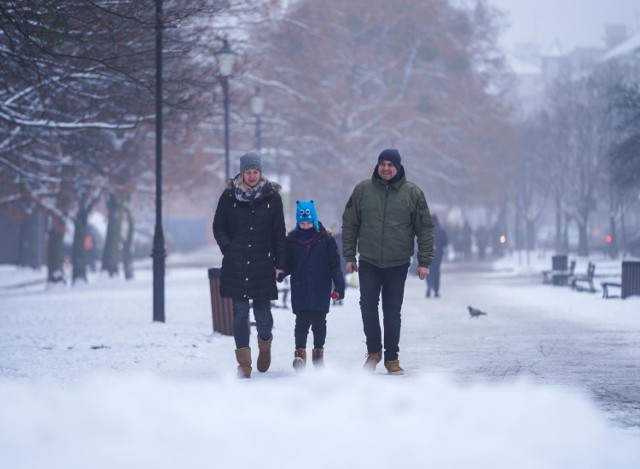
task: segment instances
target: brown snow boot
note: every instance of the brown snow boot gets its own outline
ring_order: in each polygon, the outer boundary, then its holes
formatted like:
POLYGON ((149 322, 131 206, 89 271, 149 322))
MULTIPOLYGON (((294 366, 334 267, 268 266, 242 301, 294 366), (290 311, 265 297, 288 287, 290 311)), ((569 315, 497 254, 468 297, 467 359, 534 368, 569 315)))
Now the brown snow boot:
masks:
POLYGON ((251 373, 252 369, 251 364, 251 350, 248 346, 243 348, 237 349, 235 351, 238 364, 237 371, 237 378, 250 378, 251 373))
POLYGON ((293 367, 296 372, 303 372, 306 365, 306 350, 301 348, 295 350, 294 353, 293 367))
POLYGON ((265 372, 269 369, 271 361, 271 347, 273 336, 268 339, 270 340, 265 341, 258 337, 258 341, 259 355, 257 359, 257 368, 259 372, 265 372))
POLYGON ((387 370, 388 374, 398 375, 402 375, 404 374, 404 370, 399 364, 399 360, 392 360, 390 361, 386 361, 385 360, 384 365, 387 370))
POLYGON ((324 349, 322 348, 314 348, 312 351, 312 362, 315 368, 324 368, 324 349))
POLYGON ((369 352, 366 356, 366 360, 362 368, 367 371, 374 372, 378 363, 382 360, 382 352, 377 352, 373 353, 369 352))

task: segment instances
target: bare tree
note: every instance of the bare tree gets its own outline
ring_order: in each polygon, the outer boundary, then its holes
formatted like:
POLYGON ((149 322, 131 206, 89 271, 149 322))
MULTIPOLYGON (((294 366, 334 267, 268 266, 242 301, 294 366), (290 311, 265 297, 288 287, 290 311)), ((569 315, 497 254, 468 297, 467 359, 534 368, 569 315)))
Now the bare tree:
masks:
POLYGON ((259 53, 263 59, 255 71, 255 80, 269 92, 270 105, 278 108, 281 128, 277 151, 278 165, 321 184, 323 189, 318 196, 338 214, 355 178, 363 178, 363 167, 373 169, 372 159, 384 147, 395 146, 400 149, 413 175, 437 197, 446 200, 455 200, 454 190, 480 196, 490 187, 494 188, 507 157, 507 151, 495 151, 509 138, 510 128, 504 121, 507 111, 502 100, 503 82, 502 59, 495 46, 496 14, 480 1, 474 9, 455 8, 449 2, 408 0, 396 2, 358 0, 349 2, 330 0, 322 3, 307 1, 297 2, 281 24, 268 30, 259 53), (332 178, 325 178, 327 169, 332 178))

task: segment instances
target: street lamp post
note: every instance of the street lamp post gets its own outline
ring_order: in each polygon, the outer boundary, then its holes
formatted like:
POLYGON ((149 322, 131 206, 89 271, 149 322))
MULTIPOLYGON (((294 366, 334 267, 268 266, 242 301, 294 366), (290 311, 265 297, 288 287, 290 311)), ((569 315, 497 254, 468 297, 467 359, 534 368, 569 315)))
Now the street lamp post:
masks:
POLYGON ((163 128, 162 115, 163 111, 162 92, 163 83, 162 72, 162 35, 163 25, 162 0, 156 0, 156 21, 155 25, 156 33, 156 94, 155 99, 156 113, 156 218, 152 251, 153 267, 153 321, 165 322, 164 285, 166 250, 165 250, 162 220, 162 140, 163 128))
POLYGON ((259 88, 256 88, 255 92, 251 98, 250 102, 252 113, 256 118, 256 130, 255 134, 256 142, 256 149, 260 154, 261 148, 261 116, 263 115, 265 106, 265 98, 261 93, 259 88))
POLYGON ((219 50, 217 54, 220 75, 222 76, 222 82, 224 97, 224 133, 225 155, 225 173, 226 179, 227 181, 230 177, 229 144, 229 90, 228 79, 232 72, 235 59, 235 54, 229 46, 227 39, 224 39, 223 45, 219 50))

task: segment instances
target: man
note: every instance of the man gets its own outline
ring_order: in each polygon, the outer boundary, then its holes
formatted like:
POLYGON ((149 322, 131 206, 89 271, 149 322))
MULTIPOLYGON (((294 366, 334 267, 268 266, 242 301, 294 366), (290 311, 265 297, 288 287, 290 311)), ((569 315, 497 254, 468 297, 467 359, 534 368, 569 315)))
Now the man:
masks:
POLYGON ((227 181, 227 187, 220 197, 213 221, 213 234, 223 254, 221 273, 220 292, 222 297, 232 298, 233 310, 233 330, 236 348, 238 378, 251 378, 251 351, 249 345, 249 301, 252 300, 256 324, 259 353, 257 364, 258 371, 265 372, 270 367, 273 320, 270 301, 279 298, 275 280, 284 273, 286 266, 286 236, 282 200, 279 193, 280 185, 265 178, 262 173, 262 161, 256 153, 250 152, 240 157, 240 173, 234 178, 227 181))
POLYGON ((344 210, 342 231, 343 241, 343 255, 346 260, 346 269, 348 273, 359 272, 360 304, 367 349, 367 357, 363 368, 373 372, 382 358, 383 346, 378 307, 380 297, 382 293, 382 302, 384 333, 384 365, 389 374, 404 374, 398 359, 401 322, 401 311, 407 274, 414 248, 416 236, 418 243, 418 264, 416 273, 422 281, 427 277, 433 256, 434 228, 425 196, 420 188, 406 179, 399 152, 395 149, 386 149, 378 156, 378 163, 370 179, 360 182, 355 188, 344 210), (356 246, 359 254, 359 267, 356 258, 356 246))

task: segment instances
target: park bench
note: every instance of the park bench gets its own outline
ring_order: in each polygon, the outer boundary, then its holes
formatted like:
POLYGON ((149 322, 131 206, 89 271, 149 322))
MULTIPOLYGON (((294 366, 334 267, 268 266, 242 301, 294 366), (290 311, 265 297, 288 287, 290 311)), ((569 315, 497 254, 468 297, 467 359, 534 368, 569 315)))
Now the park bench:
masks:
POLYGON ((568 285, 569 279, 574 276, 576 261, 572 260, 570 263, 569 268, 565 270, 548 270, 542 271, 543 279, 543 284, 564 285, 568 285))
POLYGON ((602 298, 619 298, 619 296, 617 295, 611 295, 609 292, 609 288, 613 287, 622 289, 622 284, 618 282, 601 282, 602 290, 602 298))
POLYGON ((605 281, 601 283, 603 291, 603 298, 620 298, 625 299, 631 296, 640 295, 640 261, 622 261, 622 272, 620 281, 605 281), (620 288, 620 295, 618 296, 610 295, 609 288, 620 288))
POLYGON ((571 282, 571 288, 577 291, 581 291, 596 292, 593 282, 595 270, 595 264, 589 261, 586 273, 573 275, 571 282))

